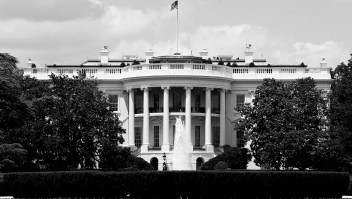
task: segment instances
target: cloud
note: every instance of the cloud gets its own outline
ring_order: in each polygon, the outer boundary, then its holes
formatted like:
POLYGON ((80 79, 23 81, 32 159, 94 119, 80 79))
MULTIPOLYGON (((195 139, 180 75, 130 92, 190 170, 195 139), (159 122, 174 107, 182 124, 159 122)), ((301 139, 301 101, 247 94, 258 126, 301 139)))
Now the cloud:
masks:
MULTIPOLYGON (((82 8, 85 12, 92 7, 99 12, 94 14, 87 13, 87 17, 81 15, 81 11, 77 11, 77 14, 72 13, 57 19, 53 16, 49 16, 45 19, 46 14, 39 10, 37 16, 27 19, 23 13, 15 16, 10 16, 5 21, 0 11, 0 52, 8 52, 19 58, 22 63, 26 62, 29 57, 48 64, 59 63, 72 63, 79 64, 87 58, 97 58, 99 50, 105 45, 109 46, 112 58, 118 58, 125 54, 135 54, 142 58, 146 50, 152 49, 159 55, 172 54, 176 52, 176 36, 174 20, 175 13, 170 11, 168 7, 159 11, 148 9, 141 9, 109 4, 109 1, 95 0, 75 0, 76 4, 85 2, 82 8)), ((311 66, 318 66, 321 58, 325 57, 332 67, 342 61, 349 59, 349 52, 343 44, 333 40, 325 41, 319 43, 307 42, 298 42, 294 36, 274 31, 264 27, 247 24, 240 25, 204 25, 190 29, 181 29, 179 36, 179 51, 183 54, 187 55, 191 54, 198 55, 199 50, 207 48, 210 56, 231 55, 242 58, 246 43, 251 43, 255 52, 255 58, 261 58, 262 53, 270 64, 298 64, 303 62, 311 66)), ((52 7, 62 8, 63 4, 61 0, 47 0, 42 5, 38 5, 39 0, 27 0, 43 8, 50 8, 50 13, 56 10, 52 7)), ((0 0, 0 6, 2 2, 11 0, 0 0)), ((16 4, 19 0, 13 0, 16 4)))
MULTIPOLYGON (((235 58, 238 57, 243 58, 246 43, 251 43, 255 53, 254 58, 262 58, 262 56, 267 59, 268 63, 273 64, 299 64, 303 62, 309 66, 314 67, 318 67, 322 57, 328 61, 330 67, 335 67, 344 60, 348 60, 349 52, 342 44, 335 41, 327 41, 319 44, 308 42, 296 42, 294 37, 274 32, 259 26, 245 24, 234 26, 214 26, 200 27, 193 33, 190 32, 181 34, 179 40, 180 53, 190 55, 192 50, 193 55, 198 55, 199 50, 207 48, 210 56, 227 55, 231 55, 235 58)), ((150 48, 155 51, 158 55, 173 54, 176 50, 176 39, 161 40, 154 43, 141 39, 127 39, 119 42, 113 49, 113 55, 120 56, 124 54, 137 54, 143 57, 145 50, 150 48)))
POLYGON ((131 36, 131 34, 139 33, 143 29, 149 26, 155 16, 151 14, 143 12, 140 10, 135 9, 126 7, 107 6, 106 8, 106 12, 100 20, 105 32, 112 34, 118 34, 115 36, 131 36))
POLYGON ((334 68, 340 63, 344 61, 348 60, 349 55, 349 51, 344 47, 342 43, 340 43, 333 41, 327 41, 320 44, 316 44, 309 42, 298 42, 291 44, 290 48, 284 49, 279 50, 281 51, 274 51, 273 58, 282 63, 289 63, 287 62, 295 63, 299 63, 303 62, 307 64, 312 67, 319 67, 320 61, 324 58, 326 59, 330 67, 334 68))
POLYGON ((17 0, 0 0, 0 20, 12 20, 21 19, 31 21, 66 21, 78 19, 85 18, 91 19, 98 18, 104 13, 104 10, 98 6, 98 0, 73 0, 69 1, 57 0, 17 0))

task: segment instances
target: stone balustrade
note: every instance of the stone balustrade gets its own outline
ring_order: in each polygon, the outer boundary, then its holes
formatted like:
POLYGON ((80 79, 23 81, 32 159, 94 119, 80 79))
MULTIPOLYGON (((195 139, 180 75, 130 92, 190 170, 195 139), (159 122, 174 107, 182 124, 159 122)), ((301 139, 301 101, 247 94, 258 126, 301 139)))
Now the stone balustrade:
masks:
POLYGON ((249 67, 232 67, 209 64, 185 63, 161 63, 159 64, 148 64, 134 65, 123 67, 107 67, 97 66, 95 67, 91 66, 87 67, 76 66, 78 67, 71 66, 69 67, 61 66, 42 68, 27 68, 23 69, 25 75, 29 75, 41 79, 49 79, 48 75, 52 74, 78 75, 79 72, 84 72, 88 77, 92 77, 103 80, 106 79, 122 80, 127 78, 131 78, 159 76, 195 76, 214 77, 230 79, 261 79, 265 78, 286 79, 293 79, 295 75, 297 78, 310 77, 317 79, 325 79, 330 77, 329 68, 293 67, 267 67, 263 66, 249 67))

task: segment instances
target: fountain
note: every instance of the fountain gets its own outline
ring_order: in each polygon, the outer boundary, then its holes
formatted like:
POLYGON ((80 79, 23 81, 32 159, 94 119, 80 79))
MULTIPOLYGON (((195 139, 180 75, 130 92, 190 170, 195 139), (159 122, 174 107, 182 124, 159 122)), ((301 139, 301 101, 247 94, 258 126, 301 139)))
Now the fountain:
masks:
POLYGON ((192 169, 191 160, 191 155, 192 147, 191 142, 185 132, 185 126, 181 116, 180 116, 176 118, 175 130, 174 147, 172 161, 172 170, 190 170, 192 169))

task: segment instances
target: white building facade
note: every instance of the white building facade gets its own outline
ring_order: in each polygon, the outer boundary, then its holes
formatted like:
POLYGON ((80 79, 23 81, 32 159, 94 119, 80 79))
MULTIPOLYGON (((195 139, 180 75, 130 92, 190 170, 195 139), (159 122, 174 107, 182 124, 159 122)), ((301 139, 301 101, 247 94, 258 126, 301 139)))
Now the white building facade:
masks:
POLYGON ((235 111, 236 107, 252 101, 256 87, 260 85, 264 78, 273 78, 283 81, 292 81, 299 78, 312 77, 317 83, 317 88, 329 93, 331 79, 327 63, 323 60, 318 67, 308 67, 304 65, 269 65, 265 59, 253 59, 253 53, 250 48, 246 49, 244 59, 234 58, 228 55, 209 58, 207 50, 202 50, 198 56, 186 56, 178 55, 154 57, 154 52, 150 51, 146 52, 145 58, 141 59, 133 55, 128 55, 120 59, 110 59, 108 50, 105 46, 100 53, 100 59, 92 59, 78 65, 47 65, 43 68, 35 68, 33 62, 28 62, 28 67, 24 69, 24 75, 29 75, 45 81, 51 73, 57 74, 76 75, 80 72, 85 72, 87 76, 91 76, 100 80, 99 88, 110 96, 112 107, 122 122, 122 126, 126 131, 123 146, 129 147, 139 156, 161 170, 164 161, 163 156, 165 154, 168 168, 172 168, 173 145, 174 141, 176 117, 180 116, 184 117, 186 135, 190 138, 193 148, 191 155, 192 169, 196 170, 203 163, 222 151, 220 146, 226 145, 244 147, 243 134, 234 129, 233 122, 241 116, 235 111), (225 65, 218 65, 222 61, 225 65))

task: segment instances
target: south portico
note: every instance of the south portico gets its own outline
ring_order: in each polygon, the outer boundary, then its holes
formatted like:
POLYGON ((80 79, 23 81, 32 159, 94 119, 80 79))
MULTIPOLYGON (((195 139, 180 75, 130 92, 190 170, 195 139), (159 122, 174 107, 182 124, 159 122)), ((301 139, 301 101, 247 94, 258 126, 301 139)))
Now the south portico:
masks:
POLYGON ((126 87, 124 91, 128 92, 128 145, 132 148, 140 148, 140 154, 154 152, 162 152, 172 153, 173 147, 175 117, 180 116, 184 117, 185 129, 186 134, 192 142, 190 143, 192 148, 196 151, 206 153, 214 153, 214 142, 212 132, 212 128, 219 128, 214 130, 217 137, 215 141, 217 146, 222 146, 226 144, 225 129, 225 115, 226 93, 229 89, 230 85, 229 81, 223 81, 221 86, 219 80, 214 80, 214 85, 208 80, 203 80, 206 84, 202 84, 202 80, 188 79, 188 77, 179 83, 175 82, 167 84, 160 84, 160 80, 158 80, 160 85, 156 85, 150 79, 146 85, 135 83, 144 86, 132 87, 133 83, 128 87, 129 82, 125 82, 126 87), (135 143, 141 136, 141 145, 135 143), (160 134, 161 143, 154 143, 158 141, 160 134), (134 132, 140 130, 143 132, 134 132), (157 135, 154 133, 161 133, 157 135))

